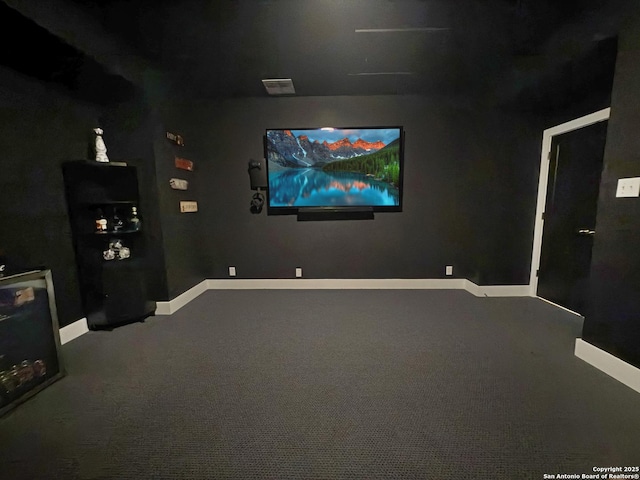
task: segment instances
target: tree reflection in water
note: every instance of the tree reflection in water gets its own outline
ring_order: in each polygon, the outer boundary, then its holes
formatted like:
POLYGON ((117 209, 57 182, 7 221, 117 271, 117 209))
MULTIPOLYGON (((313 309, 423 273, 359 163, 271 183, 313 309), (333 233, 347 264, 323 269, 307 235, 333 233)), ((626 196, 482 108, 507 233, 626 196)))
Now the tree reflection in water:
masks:
POLYGON ((307 168, 290 168, 269 174, 269 187, 270 205, 274 207, 283 206, 317 207, 328 206, 397 206, 399 202, 399 193, 397 188, 390 184, 376 180, 361 173, 345 172, 338 172, 326 173, 319 169, 307 168))

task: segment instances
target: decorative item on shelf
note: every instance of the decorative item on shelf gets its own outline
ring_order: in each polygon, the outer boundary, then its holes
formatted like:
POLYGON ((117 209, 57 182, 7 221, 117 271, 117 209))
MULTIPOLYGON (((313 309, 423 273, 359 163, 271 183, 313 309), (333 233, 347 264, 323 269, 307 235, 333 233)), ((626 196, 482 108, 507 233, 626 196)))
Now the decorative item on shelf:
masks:
POLYGON ((177 144, 179 146, 184 146, 184 141, 182 136, 181 135, 172 133, 167 131, 166 134, 166 138, 177 144))
POLYGON ((130 230, 135 231, 139 231, 141 228, 141 221, 139 217, 138 216, 137 208, 138 207, 134 206, 131 209, 131 214, 128 220, 128 222, 130 230))
POLYGON ((114 232, 118 232, 122 230, 124 226, 124 222, 123 221, 118 214, 117 208, 115 207, 114 206, 113 212, 112 223, 113 227, 112 227, 114 232))
POLYGON ((171 178, 169 182, 172 189, 179 190, 187 190, 188 188, 188 181, 183 179, 173 178, 171 178))
POLYGON ((97 162, 108 163, 109 160, 106 154, 107 150, 106 146, 102 137, 104 131, 100 128, 94 128, 93 130, 95 134, 95 159, 97 162))
POLYGON ((130 258, 130 249, 127 247, 122 246, 119 250, 118 253, 118 259, 121 260, 125 259, 130 258))
POLYGON ((110 242, 107 250, 103 251, 103 256, 104 260, 108 261, 116 259, 121 260, 125 259, 130 258, 131 254, 130 248, 123 245, 121 240, 117 239, 110 242))
POLYGON ((102 210, 103 209, 98 209, 98 215, 95 221, 95 228, 98 233, 106 232, 108 227, 107 222, 107 221, 102 210))
POLYGON ((193 171, 194 169, 194 164, 192 161, 179 157, 175 157, 175 164, 176 168, 177 168, 189 171, 193 171))

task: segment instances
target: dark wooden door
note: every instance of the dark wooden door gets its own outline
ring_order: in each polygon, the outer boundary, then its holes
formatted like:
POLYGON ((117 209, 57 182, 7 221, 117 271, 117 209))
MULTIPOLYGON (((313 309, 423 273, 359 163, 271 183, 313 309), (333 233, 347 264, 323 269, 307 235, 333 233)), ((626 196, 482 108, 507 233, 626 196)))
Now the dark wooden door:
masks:
POLYGON ((537 295, 578 313, 583 313, 586 305, 593 239, 597 232, 595 226, 599 188, 603 164, 603 158, 608 121, 604 121, 553 137, 551 153, 544 220, 543 236, 538 280, 537 295))

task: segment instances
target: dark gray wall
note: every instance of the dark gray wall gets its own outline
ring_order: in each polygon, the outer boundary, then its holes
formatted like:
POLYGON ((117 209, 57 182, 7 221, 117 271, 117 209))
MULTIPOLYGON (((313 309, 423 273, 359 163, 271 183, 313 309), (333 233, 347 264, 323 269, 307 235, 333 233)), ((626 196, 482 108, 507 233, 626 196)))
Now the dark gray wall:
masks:
POLYGON ((198 200, 198 173, 175 168, 175 156, 193 160, 198 170, 204 166, 192 153, 193 137, 186 125, 190 123, 179 116, 180 109, 166 101, 160 109, 148 106, 148 102, 139 98, 137 102, 125 102, 111 108, 103 116, 103 125, 110 138, 109 150, 110 158, 122 160, 137 167, 141 197, 141 217, 144 224, 144 232, 148 237, 147 268, 149 288, 153 300, 166 301, 174 298, 206 278, 207 249, 202 240, 200 217, 196 214, 182 214, 179 210, 179 200, 198 200), (171 189, 168 180, 175 177, 189 180, 189 190, 185 192, 171 189), (183 135, 187 140, 185 146, 179 146, 166 138, 167 131, 183 135))
POLYGON ((66 325, 84 316, 81 306, 73 247, 62 178, 61 162, 91 158, 92 129, 99 125, 104 129, 109 159, 125 161, 139 168, 141 204, 146 224, 144 234, 150 236, 148 258, 150 293, 153 299, 163 300, 168 298, 160 220, 155 183, 156 177, 151 134, 155 119, 144 103, 143 92, 121 76, 110 72, 91 56, 85 54, 11 8, 0 2, 0 22, 4 33, 19 31, 29 42, 14 41, 0 61, 0 110, 1 196, 0 212, 3 226, 0 235, 0 250, 18 267, 44 266, 52 269, 59 310, 60 324, 66 325))
POLYGON ((149 236, 147 262, 150 295, 153 300, 165 300, 169 298, 164 260, 160 210, 157 198, 155 163, 152 139, 158 121, 140 102, 127 102, 109 106, 78 98, 76 93, 61 86, 37 79, 0 66, 0 217, 3 226, 0 230, 0 249, 16 267, 46 267, 52 270, 60 325, 67 325, 83 317, 71 230, 68 217, 61 166, 62 162, 90 158, 89 152, 94 126, 102 126, 110 160, 125 161, 137 167, 145 232, 149 236))
POLYGON ((239 278, 293 278, 295 267, 302 267, 305 278, 444 278, 445 265, 454 265, 454 277, 466 277, 483 284, 528 284, 542 122, 473 105, 456 105, 414 96, 381 96, 376 97, 320 97, 243 99, 188 106, 193 133, 194 152, 202 166, 195 175, 201 188, 199 218, 203 228, 204 250, 208 256, 208 277, 227 278, 227 266, 236 266, 239 278), (249 210, 251 195, 247 165, 249 159, 263 158, 263 136, 266 129, 325 126, 403 125, 406 132, 405 154, 404 209, 403 213, 377 213, 374 221, 341 221, 297 222, 295 216, 252 215, 249 210))
POLYGON ((416 96, 263 98, 210 102, 163 104, 158 112, 146 108, 142 102, 119 103, 131 94, 130 87, 109 76, 95 68, 74 96, 45 81, 34 81, 12 71, 0 73, 0 81, 8 87, 2 91, 3 168, 3 223, 18 226, 1 234, 0 248, 27 264, 55 265, 54 278, 61 293, 61 318, 64 325, 81 316, 59 166, 61 161, 87 157, 87 131, 100 122, 105 129, 109 156, 138 166, 144 219, 151 237, 149 258, 150 286, 154 300, 170 300, 205 278, 226 278, 228 265, 237 266, 239 278, 293 278, 295 267, 303 267, 306 278, 443 278, 445 265, 454 265, 454 277, 466 277, 480 284, 528 284, 542 129, 596 109, 591 107, 571 115, 534 108, 537 117, 502 110, 483 98, 483 106, 463 98, 455 103, 416 96), (357 126, 403 124, 406 134, 404 213, 378 213, 374 221, 297 222, 294 217, 269 217, 249 213, 248 159, 262 157, 262 137, 267 127, 357 126), (178 200, 198 200, 200 211, 195 214, 179 214, 178 200), (178 171, 173 164, 176 155, 195 161, 195 172, 178 171), (167 181, 176 176, 190 181, 189 192, 171 191, 167 181), (184 135, 186 147, 177 147, 164 137, 167 130, 184 135), (21 226, 23 211, 29 211, 33 220, 21 226))
MULTIPOLYGON (((165 103, 158 115, 159 120, 153 136, 153 144, 157 175, 156 182, 158 207, 161 213, 164 244, 164 254, 169 300, 177 296, 207 278, 208 247, 202 234, 203 227, 201 213, 181 213, 179 207, 180 201, 197 201, 207 193, 201 195, 200 190, 207 192, 212 188, 201 183, 203 169, 207 168, 209 157, 200 156, 194 148, 198 141, 197 137, 189 126, 190 122, 180 117, 179 113, 180 109, 165 103), (186 179, 190 183, 187 191, 171 190, 169 182, 171 178, 186 179), (176 156, 193 161, 195 168, 193 172, 176 168, 175 163, 176 156), (166 131, 180 135, 184 138, 184 146, 179 146, 166 138, 166 131)), ((186 109, 188 118, 190 109, 186 109)))
POLYGON ((640 260, 640 198, 615 198, 618 178, 640 177, 640 136, 638 130, 640 123, 640 21, 638 16, 621 35, 611 102, 611 114, 609 122, 598 206, 591 275, 592 285, 591 304, 584 323, 583 339, 640 368, 640 260))
POLYGON ((2 227, 0 231, 0 248, 16 266, 32 267, 41 266, 51 269, 56 293, 57 306, 60 323, 64 325, 83 317, 70 226, 68 219, 61 165, 65 161, 86 158, 91 129, 98 124, 103 108, 77 100, 28 77, 0 67, 0 216, 2 227))

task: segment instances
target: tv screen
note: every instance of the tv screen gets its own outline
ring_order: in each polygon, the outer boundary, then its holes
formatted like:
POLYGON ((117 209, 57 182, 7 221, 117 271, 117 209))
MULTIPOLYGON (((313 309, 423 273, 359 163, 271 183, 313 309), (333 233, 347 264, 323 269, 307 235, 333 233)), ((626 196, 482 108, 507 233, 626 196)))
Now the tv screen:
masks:
POLYGON ((269 214, 293 214, 305 209, 324 209, 331 211, 366 209, 379 212, 402 211, 403 148, 403 127, 354 128, 268 129, 264 138, 268 181, 267 210, 269 214))

